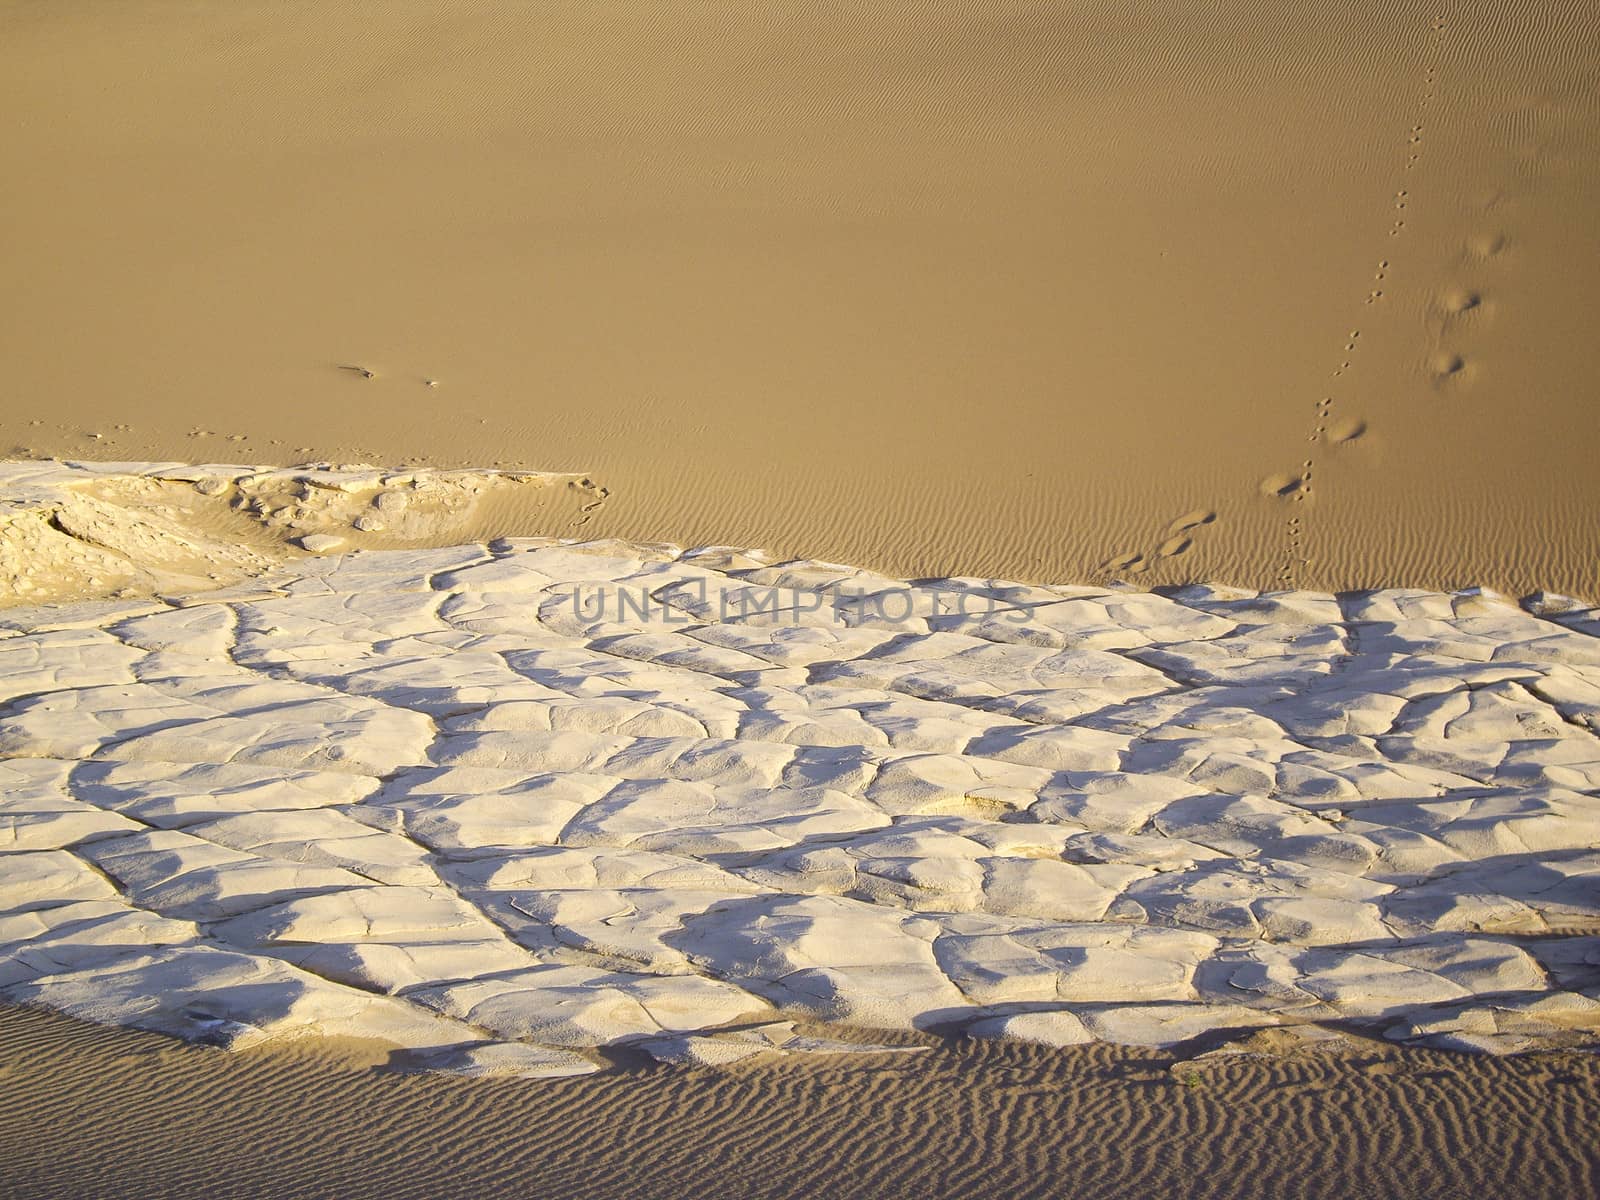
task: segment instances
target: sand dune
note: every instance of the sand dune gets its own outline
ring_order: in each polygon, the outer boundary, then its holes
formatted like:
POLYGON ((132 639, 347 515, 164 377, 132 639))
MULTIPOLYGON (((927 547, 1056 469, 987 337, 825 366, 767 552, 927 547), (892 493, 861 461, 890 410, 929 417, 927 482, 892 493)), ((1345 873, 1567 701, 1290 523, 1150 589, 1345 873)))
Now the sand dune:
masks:
POLYGON ((472 4, 441 12, 370 3, 191 6, 17 1, 0 10, 0 151, 10 182, 0 199, 4 447, 97 458, 404 461, 586 472, 611 490, 591 533, 742 545, 855 562, 901 575, 971 573, 1040 581, 1224 582, 1253 587, 1490 586, 1596 595, 1597 355, 1589 321, 1600 301, 1597 28, 1583 3, 1369 1, 1351 6, 1193 5, 1147 12, 1104 3, 815 3, 777 8, 710 0, 472 4))

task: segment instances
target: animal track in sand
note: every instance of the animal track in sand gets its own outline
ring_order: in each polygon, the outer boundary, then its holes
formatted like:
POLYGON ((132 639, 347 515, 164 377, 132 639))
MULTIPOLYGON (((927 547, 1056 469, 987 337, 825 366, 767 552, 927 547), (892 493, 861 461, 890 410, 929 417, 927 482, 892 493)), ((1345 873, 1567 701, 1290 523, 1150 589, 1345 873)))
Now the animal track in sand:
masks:
POLYGON ((1335 444, 1346 444, 1357 440, 1365 434, 1367 427, 1365 421, 1358 418, 1343 418, 1328 429, 1326 437, 1329 442, 1335 444))
POLYGON ((1192 546, 1192 538, 1184 535, 1180 535, 1168 539, 1161 544, 1157 551, 1157 556, 1161 558, 1170 558, 1180 556, 1188 551, 1192 546))
POLYGON ((569 490, 588 492, 595 498, 581 505, 577 516, 571 523, 571 527, 577 528, 587 525, 597 511, 602 508, 610 494, 609 487, 596 485, 592 479, 585 477, 581 479, 569 481, 568 486, 569 490))
MULTIPOLYGON (((1474 362, 1460 348, 1460 338, 1492 318, 1492 306, 1487 303, 1484 292, 1473 286, 1455 284, 1447 286, 1435 295, 1430 306, 1431 345, 1425 366, 1434 385, 1460 386, 1474 373, 1474 362)), ((1471 234, 1462 244, 1461 264, 1474 273, 1493 272, 1492 260, 1498 257, 1506 245, 1505 235, 1497 231, 1471 234)), ((1492 199, 1484 208, 1493 209, 1497 201, 1492 199)))
POLYGON ((1289 499, 1301 494, 1307 483, 1303 476, 1284 473, 1278 473, 1264 477, 1257 488, 1262 496, 1289 499))
POLYGON ((1100 568, 1102 573, 1121 573, 1134 574, 1141 573, 1145 570, 1147 565, 1144 555, 1136 552, 1130 552, 1114 556, 1106 561, 1100 568))
POLYGON ((1464 245, 1464 250, 1469 257, 1482 260, 1494 258, 1504 250, 1506 243, 1504 235, 1497 232, 1479 232, 1468 237, 1464 245))
POLYGON ((1447 316, 1455 317, 1480 308, 1482 304, 1482 296, 1477 292, 1469 289, 1457 288, 1446 292, 1439 298, 1439 307, 1447 316))
POLYGON ((1403 213, 1407 207, 1406 200, 1408 193, 1404 188, 1396 192, 1394 208, 1397 214, 1389 230, 1389 234, 1391 238, 1400 236, 1406 224, 1404 217, 1398 214, 1403 213))
POLYGON ((1168 532, 1174 534, 1190 531, 1212 523, 1216 520, 1217 514, 1212 510, 1198 509, 1185 514, 1177 519, 1168 526, 1168 532))
MULTIPOLYGON (((1433 385, 1456 387, 1468 382, 1475 371, 1475 362, 1459 348, 1459 337, 1493 316, 1483 292, 1476 287, 1457 284, 1445 288, 1435 296, 1430 310, 1432 343, 1425 365, 1433 385)), ((1474 274, 1493 273, 1496 262, 1507 246, 1507 235, 1499 230, 1488 227, 1470 235, 1462 242, 1459 265, 1474 274)), ((1481 205, 1484 212, 1493 212, 1502 198, 1497 194, 1481 205)))
POLYGON ((1120 553, 1106 560, 1099 568, 1099 573, 1105 575, 1128 575, 1141 574, 1163 560, 1181 557, 1193 549, 1196 533, 1217 520, 1217 512, 1209 509, 1194 509, 1168 523, 1159 536, 1160 540, 1154 549, 1147 551, 1131 551, 1120 553))
MULTIPOLYGON (((1422 159, 1429 112, 1439 89, 1439 50, 1449 21, 1441 14, 1430 19, 1424 50, 1425 62, 1421 96, 1407 132, 1400 181, 1391 198, 1393 217, 1386 236, 1392 241, 1403 238, 1413 197, 1407 177, 1422 159)), ((1335 394, 1328 394, 1316 403, 1313 424, 1305 440, 1312 445, 1322 442, 1344 446, 1357 441, 1368 431, 1366 421, 1356 416, 1335 416, 1335 394)), ((1300 507, 1311 493, 1315 459, 1306 459, 1299 474, 1273 474, 1260 481, 1257 489, 1264 497, 1290 501, 1300 507)), ((1277 577, 1285 587, 1294 588, 1298 569, 1309 560, 1305 551, 1306 520, 1297 511, 1285 520, 1282 565, 1277 577)), ((1355 364, 1361 331, 1357 328, 1349 331, 1337 365, 1331 372, 1331 380, 1340 381, 1355 364)), ((1383 285, 1391 269, 1390 258, 1379 259, 1362 306, 1371 308, 1383 302, 1385 294, 1383 285)), ((1329 388, 1336 392, 1336 381, 1329 388)), ((1460 369, 1459 362, 1450 373, 1460 369)))
MULTIPOLYGON (((1375 283, 1381 284, 1385 280, 1390 263, 1386 259, 1379 262, 1373 277, 1375 283)), ((1369 291, 1364 303, 1368 305, 1372 305, 1381 300, 1384 294, 1380 286, 1369 291)))

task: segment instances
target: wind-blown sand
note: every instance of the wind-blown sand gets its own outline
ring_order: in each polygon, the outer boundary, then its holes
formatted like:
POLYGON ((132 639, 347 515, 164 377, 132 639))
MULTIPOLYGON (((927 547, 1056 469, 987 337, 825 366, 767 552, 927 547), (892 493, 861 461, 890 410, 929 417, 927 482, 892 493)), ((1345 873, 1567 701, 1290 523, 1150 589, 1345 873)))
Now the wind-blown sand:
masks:
POLYGON ((1582 1, 1130 6, 997 0, 759 5, 706 0, 470 4, 442 12, 374 2, 194 5, 12 0, 0 12, 2 295, 0 449, 117 459, 344 460, 586 472, 610 491, 590 534, 765 547, 911 575, 973 573, 1036 581, 1223 582, 1246 586, 1552 589, 1600 598, 1600 421, 1595 420, 1600 189, 1599 28, 1582 1))
POLYGON ((1592 1134, 1600 1115, 1600 1060, 1589 1054, 1490 1059, 1362 1043, 1346 1052, 1175 1064, 1172 1055, 1099 1046, 1056 1051, 987 1042, 962 1042, 894 1065, 785 1060, 721 1070, 633 1066, 617 1074, 556 1081, 474 1080, 370 1072, 371 1055, 358 1047, 301 1045, 228 1054, 127 1031, 99 1030, 47 1014, 0 1010, 0 1195, 16 1200, 95 1195, 227 1198, 520 1196, 738 1200, 814 1197, 910 1200, 927 1196, 1325 1198, 1360 1196, 1553 1200, 1592 1195, 1600 1185, 1600 1156, 1592 1134))

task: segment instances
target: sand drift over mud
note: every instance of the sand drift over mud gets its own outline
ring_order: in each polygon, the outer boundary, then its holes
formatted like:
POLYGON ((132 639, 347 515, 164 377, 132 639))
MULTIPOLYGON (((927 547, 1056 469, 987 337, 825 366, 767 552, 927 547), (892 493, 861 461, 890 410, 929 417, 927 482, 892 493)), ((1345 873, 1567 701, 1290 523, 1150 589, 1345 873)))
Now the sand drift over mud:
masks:
POLYGON ((607 491, 584 476, 543 472, 396 470, 326 464, 290 468, 226 465, 0 462, 0 605, 199 590, 239 581, 294 558, 343 550, 433 547, 475 540, 486 528, 512 534, 531 525, 581 529, 606 500, 607 491))

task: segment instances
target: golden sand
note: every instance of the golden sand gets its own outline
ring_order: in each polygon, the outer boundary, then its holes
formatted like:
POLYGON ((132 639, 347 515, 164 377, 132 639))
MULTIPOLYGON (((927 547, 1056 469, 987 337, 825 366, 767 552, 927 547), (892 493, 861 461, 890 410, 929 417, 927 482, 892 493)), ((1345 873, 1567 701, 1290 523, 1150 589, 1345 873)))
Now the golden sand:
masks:
POLYGON ((590 472, 610 493, 586 534, 759 546, 909 574, 966 573, 1052 581, 1223 582, 1255 587, 1490 586, 1598 594, 1600 421, 1595 421, 1600 187, 1600 26, 1580 0, 1162 6, 993 0, 758 5, 719 0, 568 0, 433 7, 371 3, 12 3, 0 10, 0 152, 9 183, 0 195, 2 448, 102 459, 412 462, 590 472))

